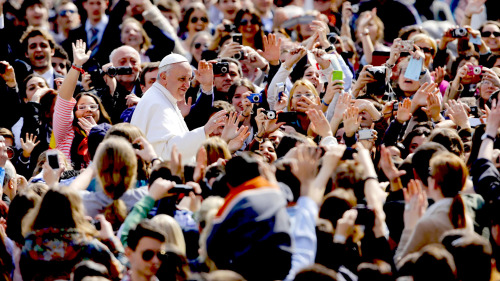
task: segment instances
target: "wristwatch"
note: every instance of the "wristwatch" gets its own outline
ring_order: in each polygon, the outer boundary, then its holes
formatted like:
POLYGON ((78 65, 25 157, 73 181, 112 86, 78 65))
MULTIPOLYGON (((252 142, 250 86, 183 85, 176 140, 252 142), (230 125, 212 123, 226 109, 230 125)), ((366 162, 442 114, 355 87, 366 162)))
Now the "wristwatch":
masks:
POLYGON ((490 140, 495 141, 495 137, 492 136, 487 134, 488 133, 484 133, 481 137, 482 142, 483 141, 488 138, 488 139, 492 139, 490 140))

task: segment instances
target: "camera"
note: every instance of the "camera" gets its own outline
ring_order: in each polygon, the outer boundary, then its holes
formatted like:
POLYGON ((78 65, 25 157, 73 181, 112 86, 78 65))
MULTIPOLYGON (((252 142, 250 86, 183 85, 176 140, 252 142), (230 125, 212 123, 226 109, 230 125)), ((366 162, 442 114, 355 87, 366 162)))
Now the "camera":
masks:
POLYGON ((451 35, 453 38, 457 38, 466 37, 468 33, 466 28, 457 28, 451 31, 451 35))
POLYGON ((403 40, 402 42, 401 40, 402 52, 408 52, 413 51, 414 47, 414 41, 412 40, 403 40))
POLYGON ((233 55, 233 58, 237 60, 243 60, 245 58, 245 54, 244 51, 240 51, 240 52, 233 55))
POLYGON ((224 24, 224 31, 227 32, 233 32, 235 29, 236 31, 236 29, 235 25, 231 24, 224 24))
POLYGON ((359 4, 353 4, 352 6, 351 4, 351 9, 352 13, 356 13, 355 14, 359 12, 359 4))
POLYGON ((248 97, 247 98, 253 103, 262 103, 262 100, 263 98, 261 93, 253 93, 248 97))
POLYGON ((378 96, 384 95, 385 91, 386 81, 385 82, 386 75, 386 71, 385 67, 381 66, 376 66, 378 67, 372 67, 367 69, 368 72, 373 75, 373 76, 376 81, 377 82, 368 83, 367 86, 367 94, 372 94, 378 96))
POLYGON ((0 63, 0 74, 4 74, 6 71, 7 65, 6 65, 2 63, 0 63))
POLYGON ((393 103, 393 111, 398 111, 398 104, 399 106, 398 101, 397 101, 393 103))
POLYGON ((46 153, 46 160, 49 164, 49 165, 52 169, 56 170, 60 168, 59 161, 59 156, 57 150, 51 150, 46 153))
POLYGON ((267 120, 272 120, 276 119, 277 113, 276 115, 276 111, 272 110, 268 110, 270 111, 264 111, 264 113, 266 117, 267 120))
POLYGON ((362 129, 358 131, 358 139, 361 140, 370 140, 374 138, 374 130, 370 129, 362 129))
POLYGON ((368 206, 360 204, 353 208, 357 210, 357 217, 355 221, 355 225, 359 225, 372 226, 375 224, 375 215, 374 211, 370 208, 368 206))
POLYGON ((114 77, 118 75, 128 75, 133 73, 132 68, 130 67, 109 67, 105 74, 106 74, 111 77, 114 77))
POLYGON ((214 64, 213 69, 214 75, 222 75, 228 73, 229 69, 229 63, 227 62, 219 62, 214 64))
POLYGON ((182 184, 176 184, 174 187, 169 190, 169 193, 180 194, 189 194, 191 191, 194 192, 194 188, 188 185, 182 184))
POLYGON ((327 36, 327 38, 330 44, 333 45, 337 43, 337 34, 333 32, 331 34, 330 32, 327 36))
POLYGON ((467 75, 472 76, 480 76, 482 73, 482 66, 469 66, 468 69, 467 75))

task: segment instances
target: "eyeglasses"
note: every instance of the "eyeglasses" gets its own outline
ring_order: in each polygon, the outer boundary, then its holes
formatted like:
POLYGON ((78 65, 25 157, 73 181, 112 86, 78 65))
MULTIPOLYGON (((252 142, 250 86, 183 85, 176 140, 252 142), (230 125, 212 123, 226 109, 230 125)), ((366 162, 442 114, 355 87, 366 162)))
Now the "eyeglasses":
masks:
POLYGON ((195 49, 200 49, 203 45, 204 50, 205 49, 207 48, 207 44, 197 43, 194 44, 195 49))
POLYGON ((88 105, 78 105, 77 108, 79 110, 85 110, 96 111, 99 107, 99 105, 97 104, 90 104, 88 105))
POLYGON ((432 54, 434 53, 434 49, 432 48, 424 47, 420 47, 421 50, 425 53, 432 54))
POLYGON ((243 20, 241 20, 240 25, 241 26, 245 26, 249 24, 250 23, 251 25, 255 25, 259 24, 259 22, 256 18, 252 18, 250 21, 245 19, 243 20))
POLYGON ((500 37, 500 32, 498 32, 494 31, 496 32, 484 31, 482 33, 481 31, 481 36, 484 37, 489 37, 493 34, 494 37, 497 38, 495 37, 500 37))
POLYGON ((166 254, 166 252, 164 251, 158 251, 158 252, 151 250, 147 250, 142 253, 142 259, 147 262, 149 261, 156 255, 158 259, 162 260, 165 258, 166 254))
POLYGON ((207 23, 208 23, 208 18, 206 17, 202 17, 200 18, 196 17, 192 17, 191 19, 191 23, 193 23, 193 24, 198 22, 199 18, 202 22, 207 23))
POLYGON ((64 16, 68 16, 77 12, 73 10, 62 10, 59 12, 59 16, 64 17, 64 16))
POLYGON ((310 93, 306 93, 302 94, 300 93, 296 93, 298 94, 294 94, 293 93, 292 98, 299 98, 303 97, 310 98, 314 97, 314 94, 310 93))

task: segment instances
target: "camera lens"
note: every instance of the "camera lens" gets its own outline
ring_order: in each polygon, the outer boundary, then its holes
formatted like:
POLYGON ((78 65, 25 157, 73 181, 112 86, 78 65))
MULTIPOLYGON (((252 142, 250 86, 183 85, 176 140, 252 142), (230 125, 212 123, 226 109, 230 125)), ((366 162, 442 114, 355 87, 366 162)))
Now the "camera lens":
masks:
POLYGON ((480 75, 481 73, 481 68, 479 67, 474 67, 473 69, 473 73, 476 75, 480 75))
POLYGON ((229 72, 228 71, 227 67, 222 67, 221 69, 221 73, 225 74, 225 73, 229 72))
POLYGON ((256 93, 255 96, 254 94, 252 98, 254 102, 259 102, 260 99, 258 95, 256 93))
POLYGON ((113 77, 115 77, 117 75, 117 71, 115 67, 109 67, 107 71, 108 76, 113 77))

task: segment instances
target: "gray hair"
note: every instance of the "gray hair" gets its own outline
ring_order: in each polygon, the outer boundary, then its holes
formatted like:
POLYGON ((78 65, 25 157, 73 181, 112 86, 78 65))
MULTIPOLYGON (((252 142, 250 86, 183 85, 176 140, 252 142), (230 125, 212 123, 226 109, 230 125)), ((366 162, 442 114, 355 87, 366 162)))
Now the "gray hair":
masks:
POLYGON ((113 59, 116 55, 116 53, 120 50, 124 49, 128 49, 132 50, 136 53, 138 58, 139 58, 139 63, 141 63, 141 57, 139 52, 135 49, 130 46, 126 45, 123 45, 119 47, 114 49, 110 54, 109 56, 109 60, 112 64, 113 59))
POLYGON ((10 181, 11 180, 16 178, 16 170, 12 163, 8 160, 5 165, 4 170, 5 168, 5 174, 3 183, 3 187, 5 187, 10 181))

